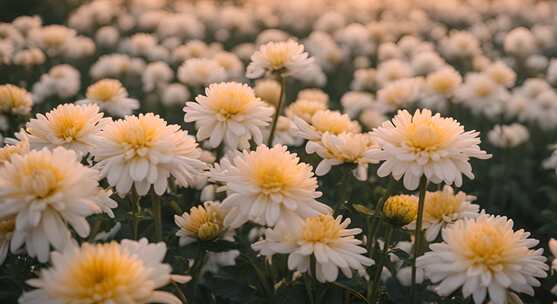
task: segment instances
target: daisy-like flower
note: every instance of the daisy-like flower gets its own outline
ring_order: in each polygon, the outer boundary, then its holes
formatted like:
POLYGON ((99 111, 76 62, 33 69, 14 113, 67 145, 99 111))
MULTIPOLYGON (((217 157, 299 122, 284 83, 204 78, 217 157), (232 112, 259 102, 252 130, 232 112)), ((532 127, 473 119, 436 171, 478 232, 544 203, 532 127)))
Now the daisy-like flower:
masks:
POLYGON ((262 76, 266 73, 279 73, 283 75, 289 75, 297 78, 302 77, 310 70, 313 63, 314 63, 313 58, 310 58, 307 52, 304 52, 304 46, 292 40, 287 40, 289 41, 270 42, 260 47, 251 57, 251 61, 247 68, 246 76, 249 78, 258 78, 262 76))
POLYGON ((185 61, 179 68, 177 74, 178 79, 184 84, 192 86, 206 86, 212 83, 220 82, 225 80, 227 76, 225 69, 215 60, 203 58, 193 58, 185 61))
POLYGON ((24 89, 10 84, 6 84, 4 85, 0 85, 0 113, 12 113, 21 115, 25 115, 30 113, 32 105, 32 101, 31 94, 24 89))
POLYGON ((42 262, 47 262, 50 245, 59 250, 63 249, 71 239, 71 233, 67 226, 71 225, 80 237, 87 237, 91 228, 85 218, 90 215, 104 212, 113 217, 111 209, 118 205, 109 197, 112 192, 103 190, 98 186, 99 172, 80 163, 75 152, 59 147, 51 151, 46 149, 38 151, 32 151, 23 155, 13 155, 10 161, 0 167, 0 218, 16 216, 16 226, 11 242, 11 248, 13 252, 20 248, 24 244, 29 255, 37 258, 42 262))
POLYGON ((304 121, 304 120, 294 116, 293 121, 298 129, 299 136, 311 141, 316 141, 320 140, 324 133, 328 133, 336 135, 343 133, 358 133, 361 129, 358 122, 351 120, 349 116, 336 111, 327 110, 323 110, 315 113, 309 122, 304 121))
POLYGON ((26 136, 24 132, 16 133, 17 140, 12 138, 8 138, 4 140, 6 145, 0 148, 0 167, 6 163, 10 161, 11 157, 14 155, 21 155, 26 154, 30 150, 28 137, 26 136))
POLYGON ((502 148, 510 148, 515 147, 524 143, 528 140, 530 135, 528 129, 524 126, 518 123, 514 123, 509 125, 496 125, 493 129, 488 132, 488 139, 491 144, 497 147, 502 148))
POLYGON ((119 243, 94 244, 84 243, 81 247, 71 246, 63 251, 52 253, 52 267, 41 271, 39 278, 27 280, 27 284, 38 289, 24 293, 18 301, 23 304, 59 303, 132 303, 141 304, 154 303, 177 304, 182 303, 178 298, 169 292, 156 290, 172 282, 185 283, 192 278, 185 276, 172 275, 170 265, 162 263, 167 249, 164 243, 149 243, 145 238, 138 241, 124 240, 119 243))
POLYGON ((0 265, 2 265, 6 258, 10 247, 10 242, 14 232, 15 228, 15 216, 6 219, 0 220, 0 265))
POLYGON ((443 182, 449 185, 453 183, 460 187, 462 183, 462 173, 471 179, 475 178, 469 162, 470 158, 487 159, 492 156, 479 149, 479 133, 475 131, 466 131, 455 119, 442 117, 438 114, 433 115, 429 109, 417 110, 412 116, 407 110, 400 110, 392 120, 373 130, 372 133, 380 149, 376 150, 376 155, 370 155, 384 161, 378 169, 377 173, 381 178, 391 174, 395 180, 399 180, 403 177, 404 186, 409 190, 415 190, 418 186, 421 177, 425 176, 429 181, 437 184, 443 182))
POLYGON ((288 152, 286 146, 276 145, 271 148, 261 144, 255 151, 245 151, 222 159, 220 164, 216 164, 209 174, 213 180, 224 183, 228 192, 228 196, 223 202, 223 207, 229 210, 224 219, 224 225, 236 228, 250 220, 263 225, 273 226, 279 222, 283 221, 288 223, 311 216, 332 212, 329 207, 315 200, 321 196, 321 192, 316 191, 317 181, 313 174, 311 166, 299 162, 299 158, 294 154, 288 152))
MULTIPOLYGON (((430 242, 435 240, 444 227, 457 221, 457 220, 478 217, 480 209, 478 205, 471 202, 477 199, 473 196, 467 195, 463 192, 459 192, 455 193, 451 186, 446 185, 442 191, 430 192, 426 193, 424 209, 423 229, 425 229, 425 238, 430 242)), ((406 228, 415 229, 415 221, 406 228)))
POLYGON ((513 222, 505 217, 482 214, 478 218, 461 220, 443 230, 443 242, 430 245, 431 251, 418 258, 417 265, 425 270, 426 276, 436 285, 434 289, 440 296, 448 296, 461 287, 464 298, 471 296, 476 304, 484 303, 487 297, 494 304, 507 304, 507 298, 514 292, 525 293, 534 296, 534 288, 541 285, 538 279, 547 276, 548 267, 545 263, 546 259, 543 255, 543 249, 531 249, 538 244, 537 240, 528 238, 531 234, 523 230, 513 231, 513 222))
POLYGON ((353 173, 356 178, 363 181, 367 180, 368 175, 367 172, 369 163, 377 163, 380 161, 375 159, 368 154, 378 147, 369 133, 343 133, 336 135, 326 132, 322 136, 320 141, 310 141, 306 146, 307 153, 316 153, 322 158, 315 171, 317 176, 322 176, 326 174, 330 171, 332 166, 339 165, 345 163, 350 163, 356 165, 353 173))
POLYGON ((80 157, 86 154, 91 150, 94 141, 103 126, 110 122, 110 118, 103 118, 103 113, 99 113, 99 109, 97 105, 91 104, 87 105, 63 104, 45 114, 37 114, 36 118, 30 120, 26 125, 25 130, 28 136, 31 149, 40 149, 44 147, 51 149, 61 146, 67 149, 74 150, 80 157))
POLYGON ((113 79, 103 79, 88 87, 86 93, 86 98, 75 103, 82 104, 93 103, 98 105, 100 109, 112 115, 123 117, 124 116, 132 114, 133 111, 139 108, 139 102, 135 99, 128 97, 128 93, 125 87, 123 87, 120 81, 113 79))
POLYGON ((314 114, 320 111, 327 110, 327 102, 323 102, 318 100, 299 99, 292 103, 286 108, 285 112, 288 117, 292 118, 296 116, 309 123, 314 114))
POLYGON ((181 129, 178 125, 167 125, 166 121, 152 113, 130 116, 110 123, 105 126, 99 135, 99 139, 91 153, 97 163, 95 167, 100 169, 102 177, 107 177, 108 184, 115 187, 120 196, 126 195, 134 184, 137 193, 142 196, 147 194, 152 184, 156 194, 161 195, 167 190, 169 176, 174 177, 178 185, 186 187, 195 182, 197 177, 204 169, 206 165, 200 160, 201 152, 194 138, 181 129))
POLYGON ((184 118, 185 122, 195 122, 197 130, 197 139, 200 141, 208 139, 210 147, 217 147, 224 141, 227 148, 235 149, 241 146, 246 147, 249 140, 253 138, 256 144, 261 144, 263 139, 261 128, 268 125, 272 118, 273 108, 267 105, 255 96, 253 89, 246 85, 234 82, 228 82, 224 83, 212 84, 206 89, 205 95, 200 95, 196 97, 196 102, 187 102, 184 108, 185 116, 184 118))
POLYGON ((211 201, 205 201, 202 205, 193 207, 188 212, 184 212, 181 216, 177 215, 174 216, 175 222, 180 229, 176 234, 179 238, 179 242, 180 246, 184 246, 198 240, 205 241, 215 240, 216 239, 223 236, 226 231, 224 224, 224 220, 225 212, 219 202, 211 201))
POLYGON ((254 249, 267 256, 271 256, 277 253, 288 254, 288 269, 303 272, 310 272, 311 255, 315 256, 315 276, 319 282, 333 282, 337 280, 339 268, 346 277, 352 278, 352 268, 362 275, 366 274, 364 267, 373 265, 373 260, 363 255, 367 250, 359 245, 363 242, 353 237, 363 231, 359 228, 347 229, 351 221, 348 217, 343 220, 341 215, 335 219, 330 214, 310 217, 300 224, 290 227, 279 225, 273 229, 266 229, 265 234, 265 239, 252 245, 254 249))

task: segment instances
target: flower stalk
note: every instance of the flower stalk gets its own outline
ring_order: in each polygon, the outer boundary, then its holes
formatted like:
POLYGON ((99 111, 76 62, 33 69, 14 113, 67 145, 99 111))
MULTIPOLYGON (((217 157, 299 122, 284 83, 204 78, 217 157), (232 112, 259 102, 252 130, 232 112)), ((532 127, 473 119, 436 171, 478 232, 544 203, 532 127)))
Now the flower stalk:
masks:
POLYGON ((421 246, 422 238, 423 234, 422 233, 423 215, 425 207, 425 198, 427 187, 427 180, 425 176, 422 176, 420 180, 419 189, 419 193, 418 210, 416 220, 416 225, 414 239, 413 257, 412 261, 411 282, 411 293, 412 303, 416 304, 418 303, 416 289, 416 271, 417 273, 416 264, 417 259, 422 253, 421 246))
POLYGON ((286 85, 286 79, 283 75, 279 74, 278 79, 281 85, 281 89, 277 106, 273 117, 270 134, 268 139, 267 146, 271 147, 273 143, 274 137, 276 130, 278 119, 281 113, 284 106, 285 93, 286 85))

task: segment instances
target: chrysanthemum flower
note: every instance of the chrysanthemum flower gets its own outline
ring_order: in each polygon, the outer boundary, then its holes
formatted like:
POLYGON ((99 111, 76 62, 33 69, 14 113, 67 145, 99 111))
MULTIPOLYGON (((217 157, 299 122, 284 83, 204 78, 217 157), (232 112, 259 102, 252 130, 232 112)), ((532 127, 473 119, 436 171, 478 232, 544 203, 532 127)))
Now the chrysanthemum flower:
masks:
POLYGON ((30 150, 28 137, 26 136, 24 132, 16 133, 17 140, 12 138, 5 139, 6 145, 0 148, 0 167, 9 161, 13 155, 21 155, 26 154, 30 150))
POLYGON ((284 75, 290 75, 294 77, 300 77, 307 73, 308 69, 313 63, 313 58, 309 58, 308 52, 304 52, 304 46, 292 40, 276 42, 270 42, 260 47, 251 57, 251 61, 247 68, 246 76, 249 78, 258 78, 262 76, 266 73, 280 73, 284 75))
POLYGON ((316 191, 317 181, 313 174, 311 166, 300 162, 296 155, 288 152, 285 146, 275 145, 272 149, 260 144, 255 151, 245 151, 221 160, 210 173, 210 177, 216 181, 225 183, 229 195, 223 202, 223 207, 230 210, 224 218, 225 225, 235 228, 250 220, 263 225, 272 226, 281 221, 290 222, 311 216, 332 212, 329 207, 314 200, 321 196, 321 192, 316 191))
POLYGON ((528 129, 524 126, 518 123, 514 123, 509 125, 496 125, 493 129, 488 132, 488 139, 491 144, 497 147, 502 148, 512 148, 527 142, 530 136, 528 129))
POLYGON ((139 103, 136 99, 128 98, 128 92, 122 85, 120 81, 113 79, 104 79, 95 83, 87 88, 86 97, 87 98, 76 102, 79 104, 90 103, 94 103, 98 105, 100 109, 112 115, 123 117, 124 116, 132 114, 133 111, 139 108, 139 103))
POLYGON ((418 204, 418 198, 413 195, 395 195, 389 197, 385 202, 382 210, 385 217, 391 224, 399 226, 404 226, 409 224, 415 220, 417 214, 418 204))
POLYGON ((93 244, 85 243, 81 247, 71 246, 62 252, 52 252, 52 268, 42 270, 39 278, 28 280, 27 284, 38 289, 24 293, 19 302, 25 304, 60 303, 132 303, 141 304, 154 303, 177 304, 182 303, 178 298, 169 292, 155 290, 173 282, 185 283, 192 278, 185 276, 172 275, 170 265, 162 263, 167 249, 164 243, 148 243, 145 238, 138 241, 124 240, 119 244, 115 242, 104 244, 93 244))
MULTIPOLYGON (((442 191, 430 192, 426 193, 424 209, 423 228, 425 231, 425 236, 428 241, 434 241, 444 227, 460 219, 473 218, 479 216, 479 206, 471 202, 475 200, 474 196, 467 195, 463 192, 459 192, 455 193, 451 186, 446 185, 442 191)), ((415 230, 415 221, 407 227, 415 230)))
POLYGON ((27 132, 31 149, 40 149, 44 147, 51 149, 60 146, 75 151, 78 155, 82 156, 90 151, 98 134, 104 125, 110 122, 111 118, 103 118, 103 114, 99 112, 99 107, 93 104, 87 105, 63 104, 45 114, 37 114, 36 118, 30 120, 25 127, 25 131, 27 132))
POLYGON ((37 257, 42 262, 47 262, 50 245, 59 250, 63 249, 72 237, 67 225, 71 225, 80 237, 86 237, 89 233, 90 227, 85 218, 91 214, 104 212, 113 216, 111 209, 117 206, 116 202, 109 198, 111 192, 102 190, 98 185, 99 173, 95 170, 80 164, 75 152, 59 147, 51 151, 46 149, 38 151, 32 151, 23 155, 13 155, 10 161, 4 164, 0 169, 0 218, 16 215, 16 225, 11 244, 12 251, 18 250, 24 243, 29 256, 37 257))
POLYGON ((224 219, 225 213, 219 202, 207 201, 203 205, 192 207, 191 209, 180 216, 178 215, 174 216, 176 225, 178 225, 180 229, 176 234, 179 238, 179 242, 180 246, 184 246, 198 240, 206 241, 216 239, 224 234, 226 229, 224 225, 224 219))
POLYGON ((369 133, 343 133, 336 135, 326 132, 322 136, 320 141, 309 141, 305 149, 309 153, 316 153, 322 158, 316 169, 316 175, 321 176, 327 174, 330 170, 332 166, 348 163, 356 165, 354 172, 355 177, 360 180, 367 180, 368 175, 367 171, 369 163, 376 163, 380 161, 367 154, 378 147, 369 133))
POLYGON ((353 237, 361 232, 360 228, 346 229, 351 221, 348 217, 343 221, 341 216, 334 218, 328 214, 310 217, 300 224, 289 227, 280 225, 272 229, 267 229, 265 233, 266 238, 254 244, 253 248, 265 255, 270 256, 276 253, 289 253, 288 262, 289 269, 304 272, 310 272, 311 255, 315 256, 316 265, 315 274, 318 281, 323 282, 333 282, 337 280, 339 268, 346 277, 352 278, 352 268, 362 275, 366 273, 364 267, 373 265, 373 260, 363 255, 367 250, 359 245, 363 242, 353 237))
POLYGON ((430 110, 424 109, 415 112, 413 116, 405 110, 400 110, 392 120, 384 123, 381 127, 374 129, 372 133, 380 149, 372 156, 384 161, 376 173, 382 178, 390 174, 397 180, 403 177, 404 186, 409 190, 417 189, 421 177, 425 176, 430 182, 437 183, 444 182, 449 185, 454 183, 459 187, 462 183, 462 173, 473 180, 474 176, 469 161, 471 157, 481 159, 487 159, 492 156, 479 149, 480 140, 476 131, 466 131, 458 122, 451 118, 443 118, 439 114, 433 115, 430 110))
POLYGON ((177 74, 178 79, 184 84, 192 86, 206 86, 212 83, 220 82, 225 80, 227 76, 226 72, 222 66, 217 61, 204 58, 193 58, 185 61, 179 68, 177 74))
POLYGON ((297 117, 293 117, 293 122, 297 125, 299 136, 311 141, 315 141, 320 140, 324 133, 328 133, 336 135, 343 133, 358 133, 361 129, 358 122, 351 120, 349 116, 336 111, 325 110, 319 111, 314 114, 309 122, 305 122, 304 120, 297 117))
POLYGON ((12 113, 21 115, 25 115, 30 113, 32 105, 32 100, 31 95, 25 89, 9 84, 0 85, 0 113, 12 113))
POLYGON ((531 235, 523 230, 513 231, 513 222, 505 217, 482 214, 475 219, 469 219, 461 220, 443 230, 443 242, 430 245, 431 251, 418 258, 417 266, 424 269, 427 277, 436 285, 434 289, 440 296, 448 296, 461 287, 464 298, 471 296, 476 304, 484 303, 488 295, 492 304, 507 304, 507 298, 512 291, 534 295, 534 288, 541 285, 537 278, 547 277, 546 271, 550 268, 545 264, 546 259, 543 255, 543 249, 531 249, 539 243, 536 239, 527 238, 531 235))
POLYGON ((307 122, 310 122, 313 115, 317 112, 327 110, 327 103, 322 102, 317 100, 299 99, 292 103, 286 108, 285 112, 288 117, 292 118, 296 116, 307 122))
POLYGON ((107 177, 107 181, 111 186, 115 186, 119 195, 123 196, 127 194, 133 185, 138 194, 142 196, 147 194, 152 185, 157 195, 162 195, 167 189, 169 176, 175 177, 177 185, 186 187, 195 181, 196 176, 202 172, 206 165, 200 160, 201 152, 194 138, 190 136, 177 125, 169 125, 157 115, 149 113, 136 116, 130 116, 107 124, 99 135, 99 140, 91 152, 103 177, 107 177))
POLYGON ((15 229, 15 216, 6 219, 0 220, 0 265, 2 265, 6 258, 9 250, 12 236, 15 229))
POLYGON ((197 139, 200 141, 208 139, 210 147, 218 147, 223 140, 229 149, 237 149, 242 143, 244 147, 252 137, 256 144, 262 143, 263 137, 262 138, 261 128, 268 125, 272 118, 273 108, 267 105, 255 96, 254 91, 247 85, 234 82, 211 84, 206 90, 204 95, 200 95, 196 97, 196 102, 187 102, 184 108, 185 115, 184 120, 187 122, 195 122, 197 130, 197 139))

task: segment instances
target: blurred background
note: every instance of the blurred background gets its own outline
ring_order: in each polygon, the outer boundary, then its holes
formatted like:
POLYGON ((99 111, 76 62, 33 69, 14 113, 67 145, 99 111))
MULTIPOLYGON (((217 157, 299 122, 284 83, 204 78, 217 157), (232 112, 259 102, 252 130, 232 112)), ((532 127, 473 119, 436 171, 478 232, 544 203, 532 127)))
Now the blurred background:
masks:
POLYGON ((43 24, 64 23, 64 22, 71 11, 86 0, 0 0, 0 22, 9 22, 19 16, 26 15, 40 15, 43 19, 43 24))

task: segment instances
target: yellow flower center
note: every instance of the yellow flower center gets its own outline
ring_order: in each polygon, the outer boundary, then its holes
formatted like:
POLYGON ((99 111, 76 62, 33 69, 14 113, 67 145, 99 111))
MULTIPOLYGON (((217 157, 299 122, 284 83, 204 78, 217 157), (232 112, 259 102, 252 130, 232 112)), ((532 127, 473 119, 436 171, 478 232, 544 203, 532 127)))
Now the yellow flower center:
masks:
POLYGON ((31 108, 32 102, 28 92, 26 90, 10 84, 0 85, 0 112, 5 111, 10 111, 16 108, 31 108))
POLYGON ((428 192, 426 197, 425 206, 425 211, 424 215, 426 219, 431 219, 441 221, 443 220, 445 216, 450 216, 458 211, 463 201, 463 196, 455 195, 449 192, 441 191, 437 192, 428 192))
POLYGON ((486 97, 491 95, 493 91, 493 88, 491 84, 482 82, 482 83, 477 84, 475 88, 475 94, 480 97, 486 97))
POLYGON ((449 77, 446 76, 448 75, 438 74, 434 74, 429 77, 427 81, 430 88, 437 93, 442 94, 449 94, 453 92, 458 84, 453 78, 449 77))
POLYGON ((507 261, 507 254, 508 250, 512 245, 511 235, 505 233, 496 227, 486 223, 476 223, 471 226, 467 232, 465 241, 469 252, 467 257, 474 265, 483 265, 491 269, 503 266, 507 261))
POLYGON ((144 278, 144 266, 142 261, 121 249, 117 243, 91 245, 87 244, 83 246, 79 255, 72 260, 62 281, 64 283, 58 288, 54 290, 58 297, 63 298, 65 303, 106 303, 122 299, 121 297, 126 297, 129 301, 133 301, 125 296, 129 292, 135 292, 134 288, 139 288, 138 283, 142 282, 144 278))
POLYGON ((383 208, 383 213, 386 218, 393 224, 403 226, 408 224, 412 222, 416 217, 417 213, 418 201, 416 197, 411 195, 396 195, 388 198, 385 202, 383 208))
POLYGON ((286 112, 288 116, 297 116, 306 121, 306 122, 310 122, 314 114, 320 111, 328 109, 325 103, 315 100, 300 99, 293 103, 287 108, 286 112))
POLYGON ((341 236, 342 228, 339 222, 334 219, 331 215, 321 215, 312 217, 306 219, 303 228, 302 233, 302 237, 304 241, 314 243, 325 243, 339 239, 341 236))
POLYGON ((448 133, 431 119, 418 120, 414 119, 412 123, 407 126, 405 130, 406 144, 415 152, 421 152, 423 151, 428 152, 435 151, 443 147, 443 145, 448 141, 448 133))
POLYGON ((256 100, 255 94, 253 92, 249 87, 241 85, 229 84, 220 84, 222 85, 213 86, 208 94, 208 104, 210 108, 221 115, 226 119, 228 119, 234 116, 245 112, 256 100))
POLYGON ((116 131, 115 129, 116 140, 121 144, 128 146, 129 148, 137 150, 151 147, 155 140, 159 138, 166 125, 165 121, 150 113, 145 115, 140 115, 139 117, 131 116, 124 120, 116 121, 116 131))
POLYGON ((218 237, 218 235, 222 232, 223 226, 223 216, 219 210, 215 207, 208 205, 210 206, 199 206, 191 208, 189 218, 184 227, 184 229, 188 231, 197 236, 198 239, 203 240, 212 240, 218 237))
POLYGON ((76 140, 79 136, 81 132, 87 124, 88 120, 85 112, 78 106, 73 105, 69 104, 58 108, 51 112, 47 114, 47 116, 51 124, 53 130, 57 137, 66 140, 76 140))
POLYGON ((349 116, 337 112, 325 110, 326 111, 320 111, 314 114, 311 119, 311 123, 313 127, 322 133, 328 132, 336 135, 340 134, 344 132, 355 132, 359 131, 358 125, 354 122, 350 120, 349 116))
POLYGON ((110 79, 103 79, 88 87, 86 94, 87 98, 97 101, 106 102, 112 101, 112 99, 118 96, 124 89, 122 85, 118 80, 110 79))
POLYGON ((256 182, 263 192, 267 194, 278 192, 292 185, 292 181, 287 173, 283 171, 283 169, 280 164, 270 160, 268 162, 264 162, 257 166, 254 173, 256 182))
POLYGON ((32 195, 39 199, 43 199, 48 197, 55 193, 64 179, 64 173, 50 161, 37 154, 29 154, 24 160, 23 166, 20 167, 19 175, 16 177, 18 182, 24 190, 24 192, 32 195))

